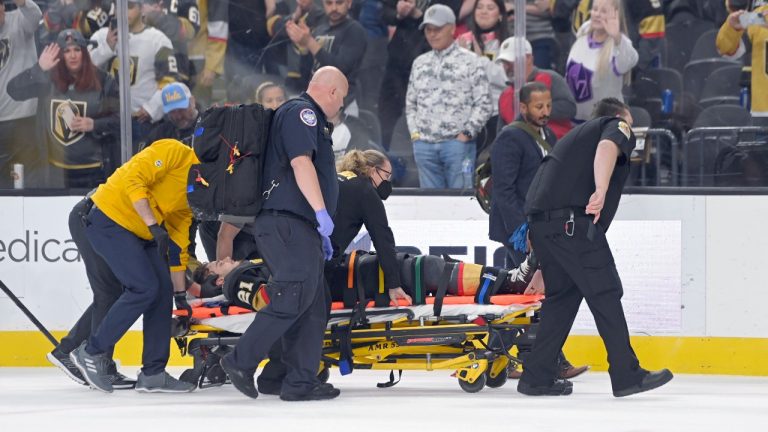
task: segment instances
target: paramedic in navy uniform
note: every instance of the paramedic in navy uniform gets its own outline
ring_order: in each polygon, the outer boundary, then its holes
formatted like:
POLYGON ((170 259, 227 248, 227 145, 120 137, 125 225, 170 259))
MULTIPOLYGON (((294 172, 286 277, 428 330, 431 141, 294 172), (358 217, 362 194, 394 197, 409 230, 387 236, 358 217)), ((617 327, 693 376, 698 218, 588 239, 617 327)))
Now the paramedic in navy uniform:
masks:
POLYGON ((629 171, 630 155, 635 146, 635 137, 631 131, 632 118, 626 105, 614 98, 607 98, 598 102, 592 119, 574 129, 561 139, 551 153, 545 157, 532 182, 526 198, 526 212, 530 227, 529 239, 540 261, 547 294, 541 310, 542 318, 534 345, 517 388, 519 392, 528 395, 566 395, 572 393, 572 382, 556 378, 556 360, 573 323, 582 299, 586 299, 608 354, 609 372, 614 396, 621 397, 657 388, 672 379, 672 373, 666 369, 652 373, 642 368, 632 348, 621 301, 623 290, 605 234, 616 212, 629 171))
POLYGON ((348 92, 347 78, 336 67, 322 67, 315 72, 306 92, 281 106, 274 114, 262 178, 265 197, 263 209, 255 221, 253 230, 257 246, 272 274, 267 288, 270 304, 259 312, 236 346, 234 352, 222 358, 221 365, 237 389, 253 399, 258 396, 253 377, 257 366, 277 340, 283 340, 283 360, 287 368, 280 395, 281 399, 290 401, 332 399, 341 393, 330 384, 321 384, 316 377, 320 363, 326 321, 324 277, 324 260, 330 259, 333 253, 330 238, 334 226, 331 217, 336 208, 338 191, 331 136, 332 124, 327 120, 338 113, 348 92))

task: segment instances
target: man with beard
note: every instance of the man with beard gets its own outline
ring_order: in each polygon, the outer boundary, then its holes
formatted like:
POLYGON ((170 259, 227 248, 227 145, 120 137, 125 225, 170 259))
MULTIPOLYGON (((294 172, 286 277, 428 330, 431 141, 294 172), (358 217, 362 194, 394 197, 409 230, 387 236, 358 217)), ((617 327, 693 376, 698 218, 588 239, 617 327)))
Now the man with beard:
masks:
POLYGON ((200 116, 201 112, 200 108, 190 90, 185 84, 179 82, 175 82, 166 85, 162 90, 161 94, 164 116, 162 120, 154 124, 141 148, 151 144, 151 143, 160 139, 170 138, 179 140, 186 144, 191 146, 191 140, 195 125, 200 116))
MULTIPOLYGON (((555 133, 547 126, 552 110, 552 98, 550 90, 544 83, 534 81, 525 84, 520 91, 520 118, 506 127, 496 139, 491 150, 491 161, 493 185, 491 203, 489 238, 504 244, 507 250, 505 267, 509 269, 519 267, 526 258, 525 251, 513 247, 513 235, 525 222, 524 206, 526 194, 543 158, 552 150, 556 142, 555 133)), ((572 378, 588 371, 588 366, 573 366, 565 357, 561 350, 558 359, 558 377, 565 379, 572 378)), ((532 283, 525 294, 544 294, 544 288, 539 269, 532 283)), ((520 378, 520 371, 510 369, 509 378, 520 378)), ((521 359, 528 354, 520 352, 521 359)))
POLYGON ((489 230, 489 239, 505 244, 507 251, 505 268, 513 268, 520 265, 525 258, 524 251, 513 250, 512 234, 525 222, 524 207, 526 194, 543 157, 555 146, 556 138, 554 133, 547 125, 552 109, 552 98, 550 90, 542 83, 535 81, 524 84, 520 91, 520 117, 504 129, 494 142, 490 157, 493 185, 491 196, 491 206, 489 230))

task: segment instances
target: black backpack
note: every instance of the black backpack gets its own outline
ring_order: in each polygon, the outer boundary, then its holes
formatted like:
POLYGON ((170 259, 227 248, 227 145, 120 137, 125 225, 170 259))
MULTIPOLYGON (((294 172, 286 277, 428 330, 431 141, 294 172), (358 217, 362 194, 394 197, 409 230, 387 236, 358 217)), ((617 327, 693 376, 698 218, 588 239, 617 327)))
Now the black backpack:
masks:
POLYGON ((187 198, 190 206, 197 220, 219 220, 237 222, 246 222, 253 221, 260 210, 263 202, 261 181, 265 151, 269 136, 273 111, 258 104, 208 108, 198 120, 192 140, 192 146, 201 163, 191 166, 188 176, 187 198))

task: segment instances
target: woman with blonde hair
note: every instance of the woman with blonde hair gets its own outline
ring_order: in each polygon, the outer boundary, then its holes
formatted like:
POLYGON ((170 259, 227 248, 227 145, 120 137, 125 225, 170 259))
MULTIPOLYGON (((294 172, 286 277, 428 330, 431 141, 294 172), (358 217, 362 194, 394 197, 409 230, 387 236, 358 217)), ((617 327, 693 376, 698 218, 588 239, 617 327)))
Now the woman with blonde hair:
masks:
POLYGON ((391 182, 392 168, 390 161, 384 154, 376 150, 350 150, 337 164, 339 187, 339 194, 336 213, 333 217, 335 228, 330 238, 334 249, 334 257, 330 264, 342 259, 345 250, 358 233, 363 225, 366 227, 378 255, 380 264, 384 274, 384 285, 388 290, 390 298, 396 305, 399 299, 404 299, 411 303, 411 299, 402 289, 396 256, 394 236, 389 226, 386 211, 383 203, 389 196, 392 190, 391 182))
POLYGON ((594 0, 591 12, 591 19, 585 23, 578 32, 576 41, 571 48, 566 67, 566 81, 575 98, 577 104, 576 123, 589 120, 595 104, 600 100, 612 96, 623 102, 622 86, 628 80, 630 71, 638 63, 638 54, 627 35, 627 28, 623 13, 621 0, 594 0))

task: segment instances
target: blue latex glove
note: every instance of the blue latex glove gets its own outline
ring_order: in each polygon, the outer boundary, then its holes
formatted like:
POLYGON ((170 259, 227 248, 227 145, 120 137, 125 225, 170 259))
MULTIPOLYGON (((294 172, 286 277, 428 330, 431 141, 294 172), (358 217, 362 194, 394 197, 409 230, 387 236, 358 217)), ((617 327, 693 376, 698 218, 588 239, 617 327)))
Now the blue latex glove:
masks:
POLYGON ((331 241, 329 237, 325 236, 321 236, 322 242, 322 247, 324 255, 325 261, 329 261, 332 259, 333 255, 333 249, 331 241))
POLYGON ((526 252, 527 246, 527 238, 528 226, 527 222, 522 223, 510 237, 508 240, 513 247, 513 249, 522 252, 526 252))
POLYGON ((325 237, 330 237, 331 233, 333 232, 334 226, 332 219, 329 214, 325 208, 315 212, 318 223, 318 227, 317 229, 320 234, 325 237))

